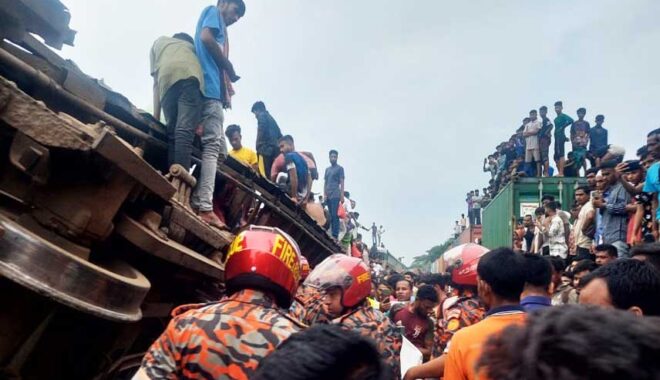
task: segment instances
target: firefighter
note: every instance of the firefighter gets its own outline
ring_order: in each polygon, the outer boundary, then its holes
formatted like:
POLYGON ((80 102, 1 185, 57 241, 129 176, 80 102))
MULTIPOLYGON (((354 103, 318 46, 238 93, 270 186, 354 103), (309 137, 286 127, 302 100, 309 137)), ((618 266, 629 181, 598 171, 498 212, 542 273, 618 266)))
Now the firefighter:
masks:
POLYGON ((336 254, 329 257, 312 271, 306 281, 304 285, 317 289, 320 294, 324 310, 330 318, 329 323, 341 326, 347 329, 355 331, 364 336, 372 339, 376 345, 385 363, 389 365, 395 379, 400 378, 400 362, 399 358, 402 341, 401 333, 383 313, 370 307, 366 298, 371 294, 371 278, 369 269, 365 263, 360 259, 341 254, 336 254))
POLYGON ((481 256, 488 252, 484 247, 469 247, 462 252, 458 260, 447 269, 451 274, 451 286, 457 291, 457 295, 447 298, 442 305, 442 318, 438 318, 436 323, 432 353, 434 359, 422 365, 409 369, 403 380, 422 378, 436 378, 441 376, 444 371, 445 360, 446 356, 445 352, 454 334, 461 329, 479 322, 484 319, 486 311, 484 306, 477 296, 477 265, 481 256))
POLYGON ((150 348, 143 360, 141 368, 134 379, 174 379, 178 378, 195 379, 248 379, 258 366, 259 362, 292 334, 304 327, 291 318, 280 308, 289 308, 301 278, 300 251, 295 241, 279 229, 266 227, 252 226, 235 238, 228 251, 225 262, 225 277, 228 296, 215 303, 178 309, 185 311, 173 317, 165 331, 150 348))
POLYGON ((453 334, 462 328, 469 326, 482 320, 485 314, 485 309, 478 298, 476 287, 476 273, 474 277, 474 283, 458 282, 454 280, 455 276, 452 273, 452 286, 458 291, 458 295, 448 298, 443 305, 443 318, 437 320, 436 325, 436 331, 434 339, 433 353, 433 357, 439 357, 444 351, 453 334))
POLYGON ((308 260, 303 256, 301 256, 301 282, 296 294, 289 309, 289 312, 292 317, 301 323, 307 325, 311 325, 316 318, 312 318, 312 314, 318 315, 321 310, 320 296, 316 290, 310 287, 304 285, 304 281, 308 276, 310 272, 310 266, 308 260), (316 300, 320 300, 316 303, 320 306, 316 307, 317 313, 312 313, 313 308, 310 306, 316 300))
POLYGON ((469 326, 482 320, 485 315, 485 309, 478 297, 477 290, 477 265, 481 256, 489 251, 479 245, 462 250, 460 258, 448 269, 451 275, 451 286, 456 290, 457 295, 447 298, 442 305, 442 318, 437 319, 433 350, 433 357, 439 357, 445 350, 454 333, 463 328, 469 326))

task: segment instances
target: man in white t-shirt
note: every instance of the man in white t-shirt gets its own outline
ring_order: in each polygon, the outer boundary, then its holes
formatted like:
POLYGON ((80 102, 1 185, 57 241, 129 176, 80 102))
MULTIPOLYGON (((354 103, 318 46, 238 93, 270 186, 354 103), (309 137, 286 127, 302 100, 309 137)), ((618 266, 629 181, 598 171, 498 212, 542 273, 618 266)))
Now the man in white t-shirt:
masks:
POLYGON ((541 170, 541 158, 539 140, 538 135, 542 127, 542 122, 538 119, 536 110, 531 110, 530 113, 529 121, 525 126, 523 132, 523 137, 525 137, 525 163, 528 165, 534 161, 536 164, 536 176, 540 176, 541 170))

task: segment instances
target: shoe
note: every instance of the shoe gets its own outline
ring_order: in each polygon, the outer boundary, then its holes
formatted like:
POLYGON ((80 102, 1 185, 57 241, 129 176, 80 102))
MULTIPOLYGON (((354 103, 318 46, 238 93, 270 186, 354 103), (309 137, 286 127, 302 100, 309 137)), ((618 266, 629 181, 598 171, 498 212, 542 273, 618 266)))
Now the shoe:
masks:
POLYGON ((226 230, 227 228, 225 224, 217 217, 213 211, 201 211, 197 214, 202 220, 211 226, 222 230, 226 230))

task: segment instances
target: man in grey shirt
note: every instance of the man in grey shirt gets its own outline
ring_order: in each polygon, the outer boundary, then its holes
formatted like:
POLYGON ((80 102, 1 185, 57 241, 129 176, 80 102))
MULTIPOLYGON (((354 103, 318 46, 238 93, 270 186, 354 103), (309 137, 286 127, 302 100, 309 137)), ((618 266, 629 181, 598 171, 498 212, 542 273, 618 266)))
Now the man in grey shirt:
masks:
POLYGON ((331 234, 336 239, 339 235, 339 225, 338 208, 344 201, 344 183, 345 177, 343 167, 337 164, 338 156, 338 152, 332 149, 329 153, 329 158, 331 166, 326 169, 324 178, 325 182, 324 189, 324 197, 327 203, 330 215, 331 234))

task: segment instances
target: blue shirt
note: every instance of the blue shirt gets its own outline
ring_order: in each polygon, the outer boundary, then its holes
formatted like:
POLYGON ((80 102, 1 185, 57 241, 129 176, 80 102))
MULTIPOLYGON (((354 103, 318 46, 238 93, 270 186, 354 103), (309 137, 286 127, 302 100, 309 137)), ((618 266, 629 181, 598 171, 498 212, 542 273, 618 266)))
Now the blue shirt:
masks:
POLYGON ((220 45, 221 50, 224 49, 225 39, 225 31, 226 27, 223 19, 220 14, 220 12, 216 6, 209 6, 203 10, 197 25, 195 37, 195 50, 201 65, 204 77, 204 97, 212 99, 223 100, 224 96, 224 82, 221 78, 221 71, 213 58, 206 48, 201 38, 201 33, 204 28, 209 28, 215 37, 216 42, 220 45))
POLYGON ((520 301, 520 305, 524 308, 526 312, 531 312, 537 310, 541 310, 551 306, 551 298, 547 297, 539 296, 527 296, 520 301))
POLYGON ((296 189, 298 193, 304 193, 307 187, 308 171, 308 166, 304 158, 297 152, 293 152, 285 154, 285 161, 287 166, 287 170, 293 167, 296 171, 298 180, 298 188, 296 189))
POLYGON ((606 148, 608 144, 608 131, 604 128, 597 125, 591 129, 589 133, 590 135, 590 148, 589 150, 593 152, 597 150, 606 148))
POLYGON ((602 217, 602 240, 604 244, 612 244, 619 241, 626 242, 627 238, 628 220, 628 214, 625 207, 630 203, 631 197, 620 182, 618 182, 609 188, 604 194, 604 198, 606 203, 604 208, 600 210, 602 217))
POLYGON ((496 307, 489 310, 488 311, 485 315, 485 317, 487 317, 495 315, 501 315, 518 313, 523 312, 525 311, 522 306, 518 305, 504 305, 502 306, 496 307))
MULTIPOLYGON (((648 193, 652 193, 656 195, 660 192, 660 162, 654 164, 648 169, 646 177, 645 186, 644 184, 643 192, 648 193)), ((659 207, 656 214, 656 219, 660 221, 660 207, 659 207)))

